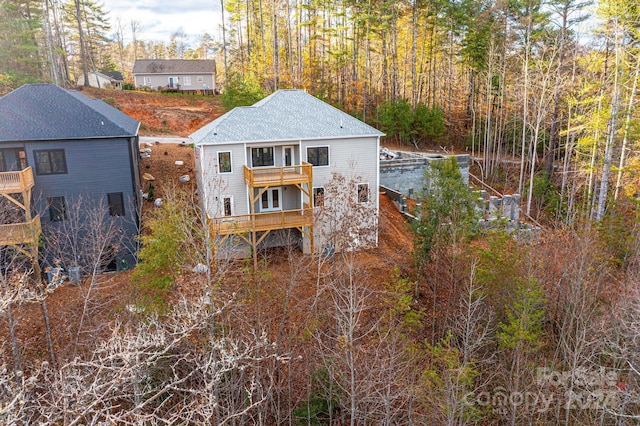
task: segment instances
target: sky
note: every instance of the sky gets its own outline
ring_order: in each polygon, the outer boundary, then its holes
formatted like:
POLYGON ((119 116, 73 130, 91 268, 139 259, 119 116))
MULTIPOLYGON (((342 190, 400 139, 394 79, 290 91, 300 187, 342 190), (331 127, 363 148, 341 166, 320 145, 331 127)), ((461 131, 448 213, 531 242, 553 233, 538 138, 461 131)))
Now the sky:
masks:
POLYGON ((104 10, 110 12, 111 34, 115 33, 118 17, 124 28, 125 42, 131 41, 131 35, 130 24, 131 20, 139 21, 142 29, 138 31, 138 39, 169 42, 171 35, 180 31, 186 34, 192 45, 197 44, 198 38, 206 31, 217 40, 220 32, 220 0, 176 0, 172 1, 158 0, 104 0, 104 10))

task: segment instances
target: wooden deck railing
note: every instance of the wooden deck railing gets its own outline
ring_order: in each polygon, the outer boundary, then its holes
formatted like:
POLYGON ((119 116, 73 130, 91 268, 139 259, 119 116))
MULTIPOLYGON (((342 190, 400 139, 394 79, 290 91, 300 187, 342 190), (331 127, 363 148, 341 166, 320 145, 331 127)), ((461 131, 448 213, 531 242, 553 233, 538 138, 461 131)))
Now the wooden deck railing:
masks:
POLYGON ((40 216, 36 216, 31 220, 32 221, 14 224, 6 224, 0 225, 0 245, 12 245, 36 243, 41 229, 40 216))
POLYGON ((281 167, 270 167, 250 168, 244 165, 244 174, 245 182, 251 186, 282 185, 289 185, 299 183, 311 182, 312 176, 312 165, 308 163, 304 162, 300 165, 281 167))
POLYGON ((292 228, 311 225, 313 217, 313 208, 304 208, 306 209, 290 210, 274 212, 222 217, 218 218, 209 218, 209 223, 212 234, 227 235, 255 231, 257 232, 292 228))
POLYGON ((20 171, 4 172, 0 172, 0 193, 17 193, 32 188, 34 184, 33 172, 31 167, 28 167, 20 171))

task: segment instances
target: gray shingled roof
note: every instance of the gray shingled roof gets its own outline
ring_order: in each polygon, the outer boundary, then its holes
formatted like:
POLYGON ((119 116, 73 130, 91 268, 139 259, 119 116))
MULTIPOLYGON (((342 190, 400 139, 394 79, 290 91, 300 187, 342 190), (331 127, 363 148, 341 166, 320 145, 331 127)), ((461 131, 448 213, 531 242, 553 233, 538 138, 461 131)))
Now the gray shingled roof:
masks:
POLYGON ((122 75, 120 72, 116 71, 105 71, 107 72, 103 72, 103 74, 117 81, 122 81, 124 80, 122 75))
POLYGON ((76 91, 70 91, 51 84, 27 84, 0 98, 0 141, 25 141, 129 137, 137 135, 139 122, 100 100, 90 98, 76 91))
POLYGON ((215 60, 185 60, 177 59, 175 60, 136 60, 132 72, 132 74, 204 74, 210 74, 215 73, 215 60))
POLYGON ((207 144, 258 141, 301 140, 327 138, 347 138, 365 136, 384 136, 382 132, 301 90, 280 90, 250 107, 237 107, 190 135, 196 144, 207 144))

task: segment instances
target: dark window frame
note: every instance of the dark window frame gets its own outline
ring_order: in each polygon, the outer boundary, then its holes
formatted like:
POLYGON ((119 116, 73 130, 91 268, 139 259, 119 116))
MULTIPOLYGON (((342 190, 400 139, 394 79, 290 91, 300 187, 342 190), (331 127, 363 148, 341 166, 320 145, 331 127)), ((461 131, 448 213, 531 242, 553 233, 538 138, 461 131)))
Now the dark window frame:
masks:
POLYGON ((368 203, 372 200, 371 199, 369 188, 369 184, 367 183, 359 183, 356 188, 357 192, 357 197, 358 203, 364 204, 368 203))
POLYGON ((36 174, 41 175, 68 174, 68 170, 66 160, 66 154, 64 149, 52 149, 50 150, 34 150, 33 153, 35 162, 36 174), (59 153, 63 156, 57 160, 61 160, 61 164, 54 160, 53 156, 59 153), (39 156, 42 154, 46 154, 47 158, 47 162, 41 162, 39 156), (42 168, 44 164, 48 164, 49 171, 47 171, 42 168), (54 165, 58 166, 54 171, 54 165))
POLYGON ((271 147, 251 147, 251 153, 252 167, 275 167, 275 154, 274 156, 275 149, 272 145, 271 147), (265 160, 269 158, 269 155, 264 155, 270 151, 270 165, 265 160), (259 151, 259 155, 255 154, 259 151))
POLYGON ((66 210, 66 204, 64 196, 59 196, 55 197, 48 197, 47 200, 48 207, 50 220, 52 222, 58 222, 63 221, 67 219, 66 210))
POLYGON ((218 165, 219 173, 232 173, 233 168, 232 163, 232 156, 231 151, 219 151, 217 152, 218 158, 218 165), (226 164, 226 162, 221 161, 221 154, 228 154, 228 170, 223 170, 223 164, 226 164))
POLYGON ((9 170, 7 170, 6 159, 3 150, 0 149, 0 172, 5 172, 9 170))
POLYGON ((313 207, 324 207, 325 196, 325 192, 324 187, 315 187, 312 189, 313 193, 313 207))
POLYGON ((330 162, 329 158, 330 158, 329 146, 327 145, 325 146, 311 146, 306 148, 307 154, 307 162, 311 164, 315 167, 325 167, 329 166, 330 162), (323 150, 326 150, 326 153, 322 153, 323 150))
POLYGON ((112 193, 107 193, 107 203, 110 216, 115 217, 124 217, 126 214, 124 200, 124 194, 121 192, 116 192, 112 193))

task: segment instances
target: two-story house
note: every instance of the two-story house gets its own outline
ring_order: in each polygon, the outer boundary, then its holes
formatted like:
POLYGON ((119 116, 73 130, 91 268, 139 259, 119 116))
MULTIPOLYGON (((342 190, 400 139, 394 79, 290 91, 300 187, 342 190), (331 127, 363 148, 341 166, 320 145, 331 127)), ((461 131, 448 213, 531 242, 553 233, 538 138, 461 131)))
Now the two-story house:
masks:
POLYGON ((216 86, 216 78, 215 80, 216 66, 214 60, 153 59, 146 59, 142 60, 136 60, 132 72, 136 89, 145 88, 157 89, 159 88, 180 91, 213 91, 216 86))
POLYGON ((0 246, 12 245, 25 252, 37 255, 37 241, 40 225, 44 233, 63 226, 68 220, 71 207, 83 202, 82 209, 98 211, 99 217, 110 218, 120 227, 124 235, 121 247, 112 247, 113 257, 107 261, 118 267, 134 264, 136 256, 136 237, 139 227, 139 210, 140 202, 138 122, 102 101, 49 84, 28 84, 0 98, 0 201, 4 202, 0 222, 0 246))
MULTIPOLYGON (((328 248, 329 230, 323 214, 332 203, 333 194, 325 193, 325 188, 331 188, 336 175, 354 178, 344 180, 341 190, 354 205, 366 205, 371 221, 377 225, 380 139, 383 134, 367 124, 300 90, 280 90, 252 106, 236 108, 190 135, 195 144, 196 169, 200 199, 212 235, 220 241, 229 240, 228 236, 235 236, 223 252, 256 253, 259 248, 289 244, 292 236, 307 254, 328 248)), ((377 227, 374 239, 377 244, 377 227)))

